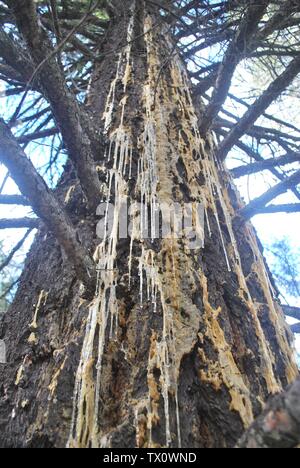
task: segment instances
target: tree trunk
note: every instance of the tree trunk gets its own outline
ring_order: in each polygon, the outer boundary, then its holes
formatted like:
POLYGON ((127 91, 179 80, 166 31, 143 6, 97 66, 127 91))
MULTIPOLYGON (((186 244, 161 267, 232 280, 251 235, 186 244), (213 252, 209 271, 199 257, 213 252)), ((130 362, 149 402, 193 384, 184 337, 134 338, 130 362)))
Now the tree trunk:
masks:
POLYGON ((0 367, 0 446, 8 447, 232 447, 260 412, 268 396, 281 390, 295 379, 298 374, 292 350, 292 336, 286 325, 282 311, 273 297, 273 290, 252 225, 242 223, 237 212, 242 206, 228 173, 214 158, 214 140, 210 134, 204 142, 199 133, 200 116, 196 111, 186 70, 156 12, 142 2, 117 2, 120 13, 107 33, 109 38, 102 50, 104 59, 94 72, 87 104, 94 118, 105 131, 107 140, 107 153, 99 154, 98 171, 103 184, 103 199, 114 204, 111 235, 101 242, 96 235, 96 218, 87 214, 81 190, 68 164, 57 193, 66 204, 83 242, 98 263, 98 287, 94 301, 90 303, 80 298, 80 285, 53 236, 41 229, 30 252, 15 301, 3 321, 0 336, 6 341, 8 364, 0 367), (118 227, 125 201, 133 207, 142 202, 149 207, 141 218, 153 228, 157 218, 156 205, 201 204, 205 207, 205 246, 191 249, 188 235, 176 236, 172 222, 169 237, 143 239, 135 208, 131 214, 132 231, 129 239, 118 239, 118 227))

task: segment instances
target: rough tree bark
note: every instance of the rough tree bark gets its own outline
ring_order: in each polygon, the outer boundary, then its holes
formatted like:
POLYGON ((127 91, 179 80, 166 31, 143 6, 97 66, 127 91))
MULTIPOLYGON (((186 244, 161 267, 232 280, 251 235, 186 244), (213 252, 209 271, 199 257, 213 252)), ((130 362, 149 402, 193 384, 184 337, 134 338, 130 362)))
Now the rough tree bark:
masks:
POLYGON ((292 336, 286 325, 282 311, 274 298, 256 236, 251 224, 244 224, 238 214, 242 205, 226 169, 214 158, 214 140, 210 134, 204 140, 200 135, 201 116, 196 112, 186 71, 169 38, 167 27, 160 22, 154 9, 137 0, 130 9, 119 6, 120 16, 115 18, 108 32, 110 39, 103 48, 105 59, 97 66, 91 84, 88 104, 96 122, 106 132, 108 141, 106 155, 99 154, 98 173, 103 185, 103 199, 114 203, 113 235, 99 244, 96 234, 97 218, 86 211, 81 190, 70 165, 66 169, 57 191, 59 199, 64 201, 84 245, 98 263, 98 287, 94 301, 90 303, 80 297, 80 285, 53 236, 42 227, 30 252, 15 301, 2 323, 0 337, 6 341, 8 364, 0 367, 0 446, 8 447, 233 447, 261 410, 269 395, 279 392, 299 375, 292 352, 292 336), (129 203, 147 202, 154 223, 156 203, 204 203, 206 218, 204 249, 189 250, 188 238, 142 239, 134 210, 131 219, 134 228, 130 239, 117 241, 117 230, 122 205, 127 198, 129 203))

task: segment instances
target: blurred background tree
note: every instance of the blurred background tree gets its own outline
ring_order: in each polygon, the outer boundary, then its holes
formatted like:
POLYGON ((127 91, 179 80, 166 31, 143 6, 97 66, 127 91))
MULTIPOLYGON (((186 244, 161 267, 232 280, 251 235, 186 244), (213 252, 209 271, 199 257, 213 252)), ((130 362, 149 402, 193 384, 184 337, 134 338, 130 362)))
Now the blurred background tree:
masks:
MULTIPOLYGON (((6 252, 2 242, 0 242, 0 316, 5 314, 14 297, 18 284, 21 273, 23 269, 24 263, 24 255, 26 252, 26 250, 22 249, 16 254, 13 249, 8 255, 6 252), (7 264, 8 257, 11 257, 11 261, 7 264)), ((27 233, 24 237, 27 238, 27 233)), ((25 239, 23 237, 23 244, 25 239)))
MULTIPOLYGON (((269 246, 266 246, 265 251, 269 265, 284 303, 291 309, 288 321, 292 326, 293 330, 296 335, 296 343, 298 343, 300 338, 300 331, 299 324, 297 320, 298 315, 297 306, 299 307, 300 303, 300 249, 291 244, 288 238, 285 237, 272 242, 269 246)), ((297 360, 300 368, 300 354, 299 346, 297 346, 297 360)))
POLYGON ((267 249, 270 258, 269 260, 274 277, 282 295, 286 302, 288 303, 292 300, 294 302, 300 299, 300 250, 295 248, 288 242, 287 237, 272 243, 267 249))

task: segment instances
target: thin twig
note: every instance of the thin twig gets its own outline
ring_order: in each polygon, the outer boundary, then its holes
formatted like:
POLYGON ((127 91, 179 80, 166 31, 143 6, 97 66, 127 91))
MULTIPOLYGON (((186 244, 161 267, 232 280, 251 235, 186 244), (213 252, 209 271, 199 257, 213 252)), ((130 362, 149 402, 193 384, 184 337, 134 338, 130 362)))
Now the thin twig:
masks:
POLYGON ((32 231, 32 229, 29 229, 19 242, 18 242, 8 255, 6 259, 4 261, 0 266, 0 272, 2 271, 9 265, 13 258, 16 253, 21 249, 29 235, 32 231))
POLYGON ((0 300, 2 300, 6 298, 6 297, 13 289, 19 282, 21 278, 21 274, 5 291, 0 297, 0 300))

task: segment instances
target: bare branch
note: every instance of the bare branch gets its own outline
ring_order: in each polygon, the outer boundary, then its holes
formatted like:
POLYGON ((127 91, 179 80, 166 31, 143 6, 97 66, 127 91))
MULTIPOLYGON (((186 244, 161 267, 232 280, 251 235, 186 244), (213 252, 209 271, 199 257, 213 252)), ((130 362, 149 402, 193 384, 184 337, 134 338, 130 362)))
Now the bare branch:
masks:
POLYGON ((30 206, 30 204, 28 200, 24 197, 20 195, 0 195, 0 204, 9 205, 15 205, 30 206))
MULTIPOLYGON (((273 115, 263 112, 262 116, 280 125, 280 126, 284 126, 298 133, 300 132, 300 129, 294 125, 289 122, 284 121, 273 115)), ((252 106, 249 104, 244 100, 230 93, 228 95, 231 99, 244 106, 248 109, 252 106)))
POLYGON ((68 216, 46 184, 42 177, 38 174, 32 163, 28 159, 26 155, 13 136, 10 130, 4 122, 0 120, 0 148, 1 146, 0 160, 8 169, 12 177, 18 186, 21 192, 30 202, 35 212, 46 224, 56 237, 58 241, 65 251, 69 260, 73 265, 78 277, 86 287, 89 293, 94 292, 95 282, 95 266, 93 261, 78 240, 77 234, 68 216))
POLYGON ((4 30, 0 26, 0 55, 4 60, 6 64, 10 67, 10 71, 6 67, 6 73, 12 78, 17 80, 21 79, 24 84, 30 79, 34 70, 34 66, 30 59, 23 48, 17 43, 12 40, 4 30), (11 74, 12 70, 14 70, 14 74, 11 74))
POLYGON ((51 136, 58 134, 59 132, 58 128, 54 127, 56 128, 47 129, 42 131, 38 131, 31 133, 23 135, 22 136, 17 138, 17 141, 21 144, 26 144, 32 141, 40 139, 44 139, 51 136))
MULTIPOLYGON (((238 149, 239 148, 247 154, 250 158, 255 160, 256 161, 264 161, 263 157, 257 152, 253 150, 241 141, 240 140, 237 144, 238 149)), ((268 169, 270 170, 269 171, 279 180, 283 182, 286 179, 284 175, 275 168, 273 167, 268 169)), ((300 200, 300 194, 296 188, 295 187, 291 187, 290 189, 296 197, 300 200)))
POLYGON ((0 272, 4 270, 10 263, 16 253, 21 249, 29 235, 32 231, 32 229, 29 229, 23 237, 10 252, 7 257, 4 261, 0 266, 0 272))
POLYGON ((223 61, 219 68, 216 83, 211 100, 207 108, 200 127, 201 134, 205 135, 210 128, 212 124, 222 107, 227 97, 230 88, 233 75, 238 64, 245 55, 247 45, 251 40, 254 34, 257 32, 259 23, 265 13, 269 3, 269 1, 264 1, 250 0, 248 8, 245 17, 240 26, 238 32, 226 51, 223 61))
POLYGON ((19 282, 21 277, 20 275, 20 277, 16 279, 16 280, 12 282, 0 297, 0 301, 1 300, 7 297, 8 295, 19 282))
POLYGON ((234 127, 228 135, 222 142, 218 150, 218 158, 223 161, 236 143, 247 131, 255 122, 259 117, 281 94, 294 80, 300 71, 300 55, 292 61, 286 69, 268 88, 255 102, 248 110, 245 114, 234 127))
POLYGON ((291 325, 291 329, 294 334, 300 334, 300 323, 295 323, 297 324, 291 325))
POLYGON ((279 28, 284 27, 287 20, 287 16, 299 8, 295 0, 288 0, 283 2, 281 6, 277 12, 272 16, 258 34, 256 38, 256 47, 260 41, 264 39, 270 35, 276 30, 281 29, 279 28))
POLYGON ((2 182, 0 186, 0 195, 1 195, 9 178, 9 172, 7 172, 4 177, 2 182))
POLYGON ((300 320, 300 308, 296 307, 289 306, 285 305, 282 306, 285 315, 289 317, 291 317, 300 320))
POLYGON ((270 205, 262 208, 258 210, 256 214, 265 214, 286 213, 296 213, 300 212, 300 205, 299 203, 297 203, 292 204, 288 204, 270 205))
POLYGON ((237 167, 231 170, 231 172, 234 178, 239 178, 248 175, 263 171, 273 167, 288 165, 296 162, 300 162, 300 153, 292 153, 276 158, 272 158, 264 160, 251 164, 237 167))
POLYGON ((85 119, 75 97, 69 90, 65 83, 65 79, 57 62, 50 42, 46 34, 40 27, 36 10, 36 6, 34 0, 29 0, 25 2, 21 0, 16 0, 11 3, 17 21, 18 27, 25 39, 32 58, 39 70, 38 76, 47 99, 51 105, 55 119, 62 134, 69 156, 73 162, 83 189, 86 195, 91 209, 95 210, 99 203, 100 191, 101 187, 96 170, 93 164, 93 153, 91 144, 85 124, 85 119))
POLYGON ((251 202, 244 208, 239 212, 244 218, 249 219, 259 212, 270 202, 277 197, 282 194, 286 192, 292 187, 296 187, 300 182, 300 170, 291 176, 287 178, 275 186, 270 189, 265 193, 251 202))
POLYGON ((34 218, 19 218, 13 219, 15 218, 11 218, 7 219, 0 219, 0 229, 24 229, 22 228, 31 229, 36 229, 40 226, 40 222, 38 219, 34 218))
POLYGON ((58 15, 58 11, 57 4, 56 0, 50 0, 51 12, 52 18, 53 20, 53 24, 55 32, 57 43, 59 43, 61 39, 61 33, 58 15))
MULTIPOLYGON (((13 80, 14 82, 23 83, 24 83, 24 80, 21 74, 13 68, 11 66, 4 64, 0 63, 0 70, 1 78, 5 78, 9 80, 13 80)), ((0 40, 0 44, 1 46, 1 42, 0 40)), ((0 53, 1 55, 1 51, 0 53)))
MULTIPOLYGON (((254 160, 258 162, 262 162, 266 160, 256 151, 252 148, 247 145, 242 141, 241 140, 237 142, 236 146, 241 150, 252 160, 254 160)), ((268 169, 277 179, 281 181, 285 181, 286 179, 285 175, 277 169, 274 167, 272 167, 268 169)), ((300 194, 296 188, 297 187, 290 187, 290 191, 296 196, 296 198, 300 200, 300 194)), ((226 137, 227 133, 222 129, 218 129, 217 132, 224 137, 226 137)))

